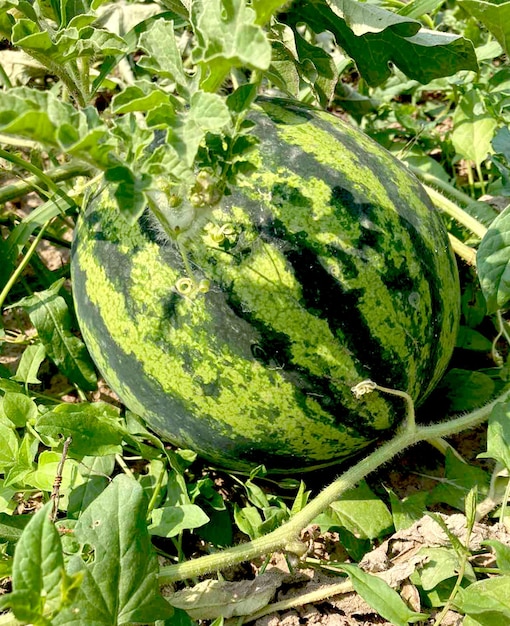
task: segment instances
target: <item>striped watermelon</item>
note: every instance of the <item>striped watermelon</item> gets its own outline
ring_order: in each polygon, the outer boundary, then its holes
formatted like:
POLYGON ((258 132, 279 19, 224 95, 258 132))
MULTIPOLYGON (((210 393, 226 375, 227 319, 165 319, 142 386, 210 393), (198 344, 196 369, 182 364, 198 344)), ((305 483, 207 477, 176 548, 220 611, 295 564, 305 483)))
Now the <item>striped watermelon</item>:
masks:
POLYGON ((184 237, 182 246, 161 240, 153 221, 144 216, 133 226, 120 213, 108 187, 90 201, 77 227, 73 250, 72 275, 76 310, 85 341, 100 371, 125 404, 168 441, 194 450, 213 463, 243 470, 264 463, 271 470, 286 471, 322 466, 352 454, 383 435, 403 418, 403 400, 376 392, 355 399, 350 388, 368 377, 382 385, 406 391, 420 404, 435 385, 448 364, 455 341, 459 314, 459 287, 456 267, 443 224, 416 179, 384 149, 334 116, 275 100, 262 102, 253 117, 259 142, 252 159, 257 169, 184 237))

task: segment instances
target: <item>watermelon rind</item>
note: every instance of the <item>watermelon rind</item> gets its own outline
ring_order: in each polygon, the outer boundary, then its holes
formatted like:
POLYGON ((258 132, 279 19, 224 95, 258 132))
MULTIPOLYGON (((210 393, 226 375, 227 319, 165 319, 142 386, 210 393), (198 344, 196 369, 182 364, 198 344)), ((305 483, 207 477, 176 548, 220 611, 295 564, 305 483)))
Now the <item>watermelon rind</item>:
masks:
POLYGON ((276 100, 262 101, 251 115, 259 142, 250 157, 255 167, 215 208, 201 216, 196 229, 174 241, 165 238, 148 214, 133 224, 117 205, 111 186, 104 186, 91 197, 79 221, 73 246, 72 276, 75 305, 83 337, 102 375, 128 408, 139 415, 167 441, 194 450, 214 464, 245 471, 261 463, 273 471, 300 471, 338 462, 390 433, 404 416, 403 400, 377 391, 356 399, 350 389, 364 379, 409 393, 417 405, 424 400, 444 373, 455 345, 459 315, 459 285, 456 265, 443 223, 417 180, 390 154, 358 130, 332 115, 276 100))

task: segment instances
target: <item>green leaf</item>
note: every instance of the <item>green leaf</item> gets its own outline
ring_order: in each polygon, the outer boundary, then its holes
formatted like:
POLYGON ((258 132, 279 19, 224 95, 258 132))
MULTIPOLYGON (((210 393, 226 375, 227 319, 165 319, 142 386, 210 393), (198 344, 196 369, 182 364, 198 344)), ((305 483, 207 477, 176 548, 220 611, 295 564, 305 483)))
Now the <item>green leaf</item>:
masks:
POLYGON ((271 47, 263 30, 255 21, 257 16, 254 10, 248 6, 244 0, 232 0, 228 3, 221 0, 195 0, 192 4, 191 16, 197 43, 192 52, 192 59, 202 67, 201 86, 205 91, 215 92, 233 67, 246 67, 252 69, 267 70, 271 61, 271 47))
POLYGON ((438 387, 437 391, 447 398, 448 402, 448 408, 450 412, 459 412, 472 410, 480 406, 489 401, 494 394, 495 388, 494 380, 480 371, 465 370, 457 368, 452 368, 443 378, 438 387))
POLYGON ((426 14, 433 12, 443 4, 443 0, 413 0, 398 9, 397 13, 411 18, 416 19, 426 14))
POLYGON ((17 368, 16 374, 11 379, 26 384, 39 384, 42 382, 36 377, 39 369, 46 356, 46 351, 45 346, 41 343, 38 344, 27 346, 23 353, 17 368))
POLYGON ((508 206, 493 221, 481 242, 477 254, 477 266, 481 287, 487 303, 487 309, 490 314, 504 307, 510 301, 510 206, 508 206))
POLYGON ((251 5, 256 14, 255 23, 261 26, 263 26, 270 20, 271 16, 277 13, 278 9, 283 7, 287 2, 287 0, 252 0, 251 5))
POLYGON ((170 21, 157 20, 150 29, 140 35, 139 46, 147 54, 138 61, 139 66, 160 77, 168 78, 176 83, 178 87, 183 91, 183 95, 188 96, 195 88, 196 81, 184 71, 181 54, 178 48, 174 31, 174 23, 170 21))
MULTIPOLYGON (((29 485, 38 489, 49 492, 52 490, 62 457, 61 453, 49 450, 45 450, 39 455, 36 469, 24 474, 24 482, 29 485)), ((77 477, 77 463, 72 459, 67 459, 64 465, 62 473, 61 489, 62 493, 68 489, 77 477)))
POLYGON ((355 591, 375 610, 384 618, 390 622, 395 626, 405 626, 410 622, 416 622, 429 617, 424 614, 411 611, 395 590, 394 590, 384 581, 380 578, 366 573, 355 565, 348 565, 344 563, 339 568, 345 571, 351 580, 355 591))
POLYGON ((153 510, 152 515, 152 523, 149 527, 149 532, 153 535, 157 535, 163 537, 174 537, 184 530, 189 530, 200 527, 209 522, 209 518, 199 506, 192 504, 185 504, 178 506, 167 506, 153 510))
POLYGON ((208 132, 218 132, 230 125, 231 121, 230 112, 225 101, 220 95, 197 91, 191 97, 189 109, 168 132, 168 141, 178 155, 185 163, 187 167, 191 169, 200 144, 208 132))
POLYGON ((460 100, 452 116, 453 128, 451 139, 457 154, 464 158, 472 161, 478 166, 485 160, 492 151, 491 142, 494 136, 498 123, 491 113, 487 111, 484 103, 477 89, 470 89, 460 100))
POLYGON ((486 337, 479 332, 466 326, 460 326, 459 331, 457 336, 456 347, 479 352, 490 353, 492 346, 492 342, 486 337))
POLYGON ((54 525, 49 519, 50 503, 37 512, 32 518, 19 539, 15 551, 13 565, 13 591, 10 595, 8 601, 15 615, 19 620, 33 622, 39 624, 49 624, 47 618, 67 604, 70 600, 68 593, 69 589, 77 584, 80 577, 69 578, 65 573, 62 547, 59 535, 54 525), (45 615, 45 620, 39 621, 45 615))
MULTIPOLYGON (((458 554, 453 549, 444 547, 425 547, 420 549, 418 554, 426 557, 426 560, 420 569, 420 578, 422 586, 425 591, 429 591, 437 587, 442 582, 451 578, 457 579, 460 567, 460 562, 458 554)), ((472 581, 477 579, 469 563, 466 563, 465 578, 472 581)))
POLYGON ((88 107, 78 112, 72 105, 61 101, 52 91, 44 91, 23 87, 9 89, 2 97, 2 115, 0 119, 0 133, 24 137, 43 145, 53 147, 75 156, 79 156, 89 163, 93 163, 102 168, 111 166, 110 155, 117 147, 112 135, 93 107, 88 107))
POLYGON ((129 113, 135 111, 149 111, 163 105, 170 106, 170 96, 149 81, 138 81, 133 85, 128 86, 121 92, 113 97, 112 102, 112 112, 119 114, 129 113))
POLYGON ((311 87, 318 100, 322 106, 327 107, 329 104, 334 93, 338 78, 336 70, 336 65, 331 55, 318 46, 312 45, 303 37, 296 33, 295 36, 297 51, 301 68, 301 76, 311 87))
POLYGON ((497 566, 502 572, 506 574, 510 574, 510 546, 504 544, 497 540, 484 540, 481 545, 488 545, 494 550, 496 557, 497 566))
POLYGON ((40 441, 27 429, 21 441, 14 464, 10 467, 5 479, 5 486, 15 485, 24 486, 26 476, 34 470, 34 461, 39 447, 40 441))
POLYGON ((19 445, 19 440, 17 435, 13 428, 0 420, 0 472, 4 473, 8 468, 14 464, 17 456, 19 445))
POLYGON ((510 54, 510 2, 485 2, 481 0, 459 0, 459 5, 476 19, 483 23, 486 28, 491 32, 504 49, 506 54, 510 54))
POLYGON ((84 572, 83 582, 72 606, 55 618, 52 626, 59 626, 73 623, 85 626, 93 626, 133 623, 145 623, 168 618, 173 610, 160 594, 157 580, 158 564, 146 526, 147 505, 142 488, 135 480, 124 475, 118 475, 110 484, 85 510, 75 526, 75 538, 83 544, 87 544, 94 549, 94 560, 85 566, 80 557, 73 558, 69 568, 84 572), (76 613, 80 616, 76 622, 76 613))
POLYGON ((445 461, 445 476, 429 495, 429 504, 440 502, 446 503, 459 510, 463 511, 466 497, 474 485, 478 485, 478 493, 481 499, 487 495, 490 483, 490 476, 482 469, 468 464, 460 460, 449 450, 447 450, 445 461))
POLYGON ((506 403, 499 403, 494 406, 489 417, 487 447, 487 452, 479 454, 477 458, 490 458, 498 461, 510 471, 510 406, 506 403))
POLYGON ((63 437, 61 438, 73 437, 69 452, 72 456, 81 457, 88 455, 99 456, 121 453, 122 449, 121 445, 125 430, 119 421, 119 412, 112 406, 103 402, 96 403, 62 404, 40 416, 36 424, 36 430, 42 435, 54 438, 63 437))
POLYGON ((117 186, 114 195, 119 206, 126 215, 134 222, 141 216, 147 205, 146 197, 144 192, 149 186, 151 182, 151 177, 144 174, 136 175, 126 166, 116 166, 109 169, 105 172, 105 180, 109 182, 116 183, 117 186))
POLYGON ((475 619, 477 624, 484 626, 507 626, 510 622, 510 576, 505 575, 475 582, 465 589, 460 589, 454 603, 457 609, 461 612, 475 619))
POLYGON ((389 494, 394 526, 396 531, 403 530, 410 527, 416 521, 423 517, 426 506, 428 495, 427 491, 420 491, 404 498, 400 500, 393 491, 389 490, 389 494))
POLYGON ((61 279, 46 290, 20 300, 16 305, 26 309, 32 322, 38 331, 38 335, 46 349, 47 354, 70 380, 85 390, 92 390, 96 388, 97 380, 92 362, 83 342, 71 332, 71 319, 67 305, 63 297, 57 295, 65 279, 61 279))
POLYGON ((18 393, 7 392, 4 396, 1 407, 3 414, 12 422, 15 427, 19 428, 24 427, 27 422, 35 421, 38 414, 37 407, 33 400, 24 394, 18 393))
POLYGON ((86 509, 105 489, 109 483, 107 476, 94 475, 89 477, 85 482, 72 489, 69 495, 69 500, 67 510, 67 514, 69 518, 77 518, 79 514, 86 510, 86 509))
POLYGON ((236 502, 234 505, 234 519, 236 524, 241 531, 249 536, 252 540, 261 536, 261 529, 263 522, 262 516, 256 507, 249 505, 241 508, 236 502))
POLYGON ((339 524, 359 538, 366 539, 374 539, 388 533, 393 527, 392 517, 387 507, 371 490, 364 480, 359 486, 344 493, 340 499, 330 505, 336 516, 339 524))
POLYGON ((360 73, 370 86, 376 86, 385 81, 391 74, 390 63, 393 63, 410 78, 425 84, 436 78, 451 75, 463 69, 476 70, 478 66, 473 46, 469 40, 455 35, 421 29, 419 22, 386 10, 373 4, 357 2, 353 0, 334 0, 329 4, 324 0, 300 0, 293 3, 286 17, 288 23, 295 26, 305 21, 317 34, 327 30, 333 33, 338 43, 355 61, 360 73))
POLYGON ((0 540, 15 543, 18 541, 22 534, 23 530, 32 518, 32 516, 26 515, 17 515, 15 516, 1 512, 0 515, 0 540))

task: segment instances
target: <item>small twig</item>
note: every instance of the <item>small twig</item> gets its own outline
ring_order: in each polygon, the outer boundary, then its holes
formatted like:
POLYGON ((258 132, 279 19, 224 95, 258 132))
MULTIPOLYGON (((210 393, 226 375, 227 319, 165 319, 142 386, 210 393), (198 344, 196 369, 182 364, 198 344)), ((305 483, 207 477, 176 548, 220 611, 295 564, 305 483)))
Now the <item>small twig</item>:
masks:
POLYGON ((60 497, 60 488, 62 481, 64 466, 69 447, 72 442, 72 437, 68 437, 64 442, 61 458, 59 462, 50 498, 52 501, 52 508, 50 516, 51 521, 55 523, 58 512, 58 504, 60 497))

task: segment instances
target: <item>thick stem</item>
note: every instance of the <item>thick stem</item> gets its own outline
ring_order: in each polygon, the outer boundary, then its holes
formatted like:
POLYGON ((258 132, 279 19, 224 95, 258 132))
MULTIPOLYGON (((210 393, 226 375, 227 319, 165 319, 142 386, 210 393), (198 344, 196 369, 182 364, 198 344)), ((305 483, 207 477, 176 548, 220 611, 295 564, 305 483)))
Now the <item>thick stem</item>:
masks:
POLYGON ((450 200, 441 193, 428 185, 424 185, 427 192, 434 204, 437 207, 452 217, 458 222, 466 227, 474 234, 482 239, 487 231, 486 227, 462 209, 455 203, 450 200))
POLYGON ((208 555, 197 559, 162 568, 159 575, 159 582, 163 584, 175 581, 189 579, 224 569, 235 564, 252 559, 271 552, 285 550, 296 544, 301 530, 307 526, 333 502, 337 500, 348 489, 353 487, 365 477, 408 447, 422 441, 446 437, 476 426, 485 421, 496 404, 505 400, 510 396, 510 390, 508 390, 489 404, 466 415, 441 423, 415 427, 411 425, 396 434, 394 438, 379 447, 367 457, 353 466, 326 488, 303 509, 275 531, 248 543, 239 545, 215 554, 208 555))
MULTIPOLYGON (((41 179, 39 175, 34 175, 24 180, 4 186, 0 191, 0 205, 10 200, 21 197, 33 190, 40 185, 41 179)), ((94 169, 83 164, 77 164, 73 165, 67 165, 55 168, 44 173, 54 184, 62 181, 67 180, 80 176, 84 176, 91 177, 94 173, 94 169)))
POLYGON ((465 244, 457 238, 450 233, 448 234, 449 238, 452 248, 457 255, 465 261, 465 262, 473 267, 476 267, 476 250, 465 244))
POLYGON ((450 184, 428 173, 422 171, 418 168, 414 166, 408 165, 409 169, 419 178, 426 187, 427 191, 431 188, 441 191, 441 196, 449 198, 455 201, 459 206, 456 208, 460 211, 460 206, 464 206, 468 209, 462 213, 467 213, 472 219, 476 221, 479 229, 482 225, 472 215, 472 213, 476 213, 479 205, 478 201, 473 200, 473 198, 461 191, 457 189, 450 184))
POLYGON ((53 192, 65 200, 69 207, 73 207, 75 203, 47 174, 31 163, 21 158, 2 149, 0 149, 0 158, 3 158, 8 161, 13 163, 18 166, 29 171, 53 192))

